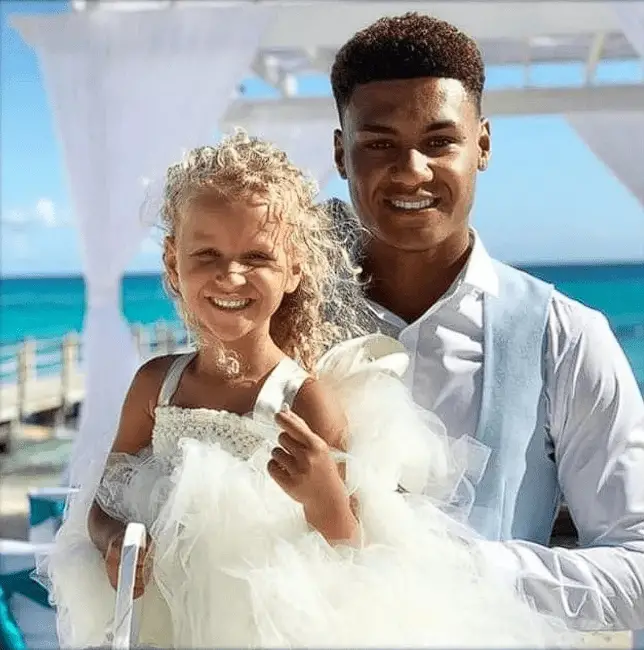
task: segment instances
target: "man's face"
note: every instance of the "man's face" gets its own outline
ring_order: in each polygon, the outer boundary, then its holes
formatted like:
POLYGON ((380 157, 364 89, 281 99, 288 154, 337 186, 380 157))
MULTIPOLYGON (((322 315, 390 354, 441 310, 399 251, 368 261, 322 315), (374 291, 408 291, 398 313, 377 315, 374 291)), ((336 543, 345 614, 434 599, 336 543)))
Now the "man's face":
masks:
POLYGON ((334 141, 336 166, 341 175, 347 179, 352 203, 363 224, 377 240, 393 248, 412 251, 427 250, 456 237, 467 237, 477 170, 486 168, 490 150, 489 122, 480 118, 476 105, 458 80, 437 78, 419 78, 368 83, 357 87, 344 111, 341 131, 336 131, 334 141))

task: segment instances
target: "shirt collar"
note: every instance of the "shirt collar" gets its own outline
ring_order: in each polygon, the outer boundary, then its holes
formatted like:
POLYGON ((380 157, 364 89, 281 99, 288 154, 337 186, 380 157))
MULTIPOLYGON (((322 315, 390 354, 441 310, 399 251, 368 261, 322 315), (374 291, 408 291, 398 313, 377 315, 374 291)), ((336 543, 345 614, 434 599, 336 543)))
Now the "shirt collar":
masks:
POLYGON ((473 245, 469 258, 463 270, 459 276, 455 281, 455 283, 461 282, 469 287, 493 296, 498 296, 499 288, 499 279, 491 259, 478 234, 474 229, 470 229, 470 233, 473 245))
MULTIPOLYGON (((482 293, 497 296, 499 289, 499 279, 491 259, 476 231, 472 228, 470 232, 472 243, 472 249, 466 264, 444 296, 454 295, 462 287, 466 287, 482 293)), ((369 307, 379 320, 398 330, 408 325, 404 320, 373 301, 367 300, 369 307)))

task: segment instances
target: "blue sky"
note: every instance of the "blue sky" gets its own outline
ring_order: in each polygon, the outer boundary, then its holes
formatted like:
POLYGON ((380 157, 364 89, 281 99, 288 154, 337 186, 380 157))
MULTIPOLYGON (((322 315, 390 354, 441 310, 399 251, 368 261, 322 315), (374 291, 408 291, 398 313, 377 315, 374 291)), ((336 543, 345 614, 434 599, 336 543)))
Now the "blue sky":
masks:
MULTIPOLYGON (((493 119, 493 158, 490 170, 481 176, 473 220, 491 253, 502 259, 518 262, 587 262, 644 259, 644 210, 603 164, 595 158, 562 118, 549 116, 493 119)), ((67 3, 54 0, 11 1, 0 0, 1 26, 0 125, 0 157, 1 275, 78 273, 81 269, 79 244, 58 144, 36 57, 7 22, 10 13, 52 13, 68 10, 67 3)), ((578 83, 582 76, 581 66, 544 66, 534 71, 533 83, 578 83)), ((129 271, 155 271, 161 264, 154 234, 142 246, 129 271)), ((606 66, 598 72, 605 82, 630 79, 642 74, 641 64, 625 62, 606 66)), ((520 84, 523 70, 506 68, 488 70, 489 87, 520 84)), ((333 179, 323 194, 346 197, 345 185, 338 179, 333 179)), ((318 94, 326 88, 325 80, 315 79, 307 81, 308 90, 318 94)), ((247 87, 254 96, 267 91, 260 84, 251 82, 247 87)))

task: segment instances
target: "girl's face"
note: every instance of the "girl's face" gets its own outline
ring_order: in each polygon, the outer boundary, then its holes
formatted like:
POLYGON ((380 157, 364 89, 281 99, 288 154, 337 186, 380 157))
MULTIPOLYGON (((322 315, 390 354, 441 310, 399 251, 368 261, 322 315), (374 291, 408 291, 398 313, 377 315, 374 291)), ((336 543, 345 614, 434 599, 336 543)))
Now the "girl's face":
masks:
POLYGON ((268 334, 271 318, 279 307, 285 294, 295 292, 300 280, 300 267, 292 261, 286 249, 287 227, 282 220, 271 214, 270 207, 266 202, 226 202, 216 196, 204 196, 190 202, 180 216, 174 236, 165 240, 164 260, 171 282, 180 294, 186 309, 199 326, 205 340, 211 337, 224 343, 238 342, 262 329, 268 334))

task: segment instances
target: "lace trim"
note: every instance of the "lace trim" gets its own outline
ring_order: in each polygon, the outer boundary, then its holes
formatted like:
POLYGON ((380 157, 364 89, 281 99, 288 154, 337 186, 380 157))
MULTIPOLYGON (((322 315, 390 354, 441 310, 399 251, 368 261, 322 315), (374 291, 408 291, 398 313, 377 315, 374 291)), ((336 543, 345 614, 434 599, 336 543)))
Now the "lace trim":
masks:
POLYGON ((106 514, 123 523, 138 522, 151 526, 158 514, 159 509, 167 499, 170 490, 173 465, 170 458, 161 458, 155 455, 151 447, 147 447, 136 454, 112 453, 108 456, 105 470, 97 489, 95 496, 96 501, 106 514))

